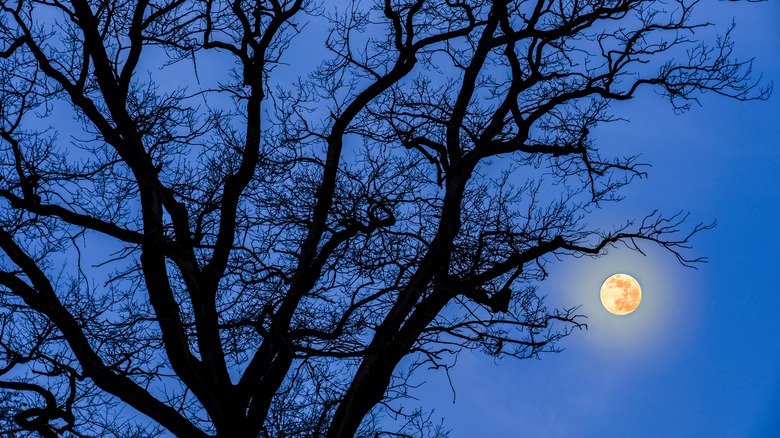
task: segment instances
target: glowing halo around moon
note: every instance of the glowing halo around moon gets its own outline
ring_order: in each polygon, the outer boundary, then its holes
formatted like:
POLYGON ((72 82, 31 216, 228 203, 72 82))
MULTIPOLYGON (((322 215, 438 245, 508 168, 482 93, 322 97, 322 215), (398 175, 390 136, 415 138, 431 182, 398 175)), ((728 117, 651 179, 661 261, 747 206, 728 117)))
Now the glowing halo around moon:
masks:
POLYGON ((600 296, 603 306, 610 312, 616 315, 626 315, 632 312, 639 306, 642 296, 641 288, 637 280, 628 274, 614 274, 606 279, 603 283, 600 290, 600 296))

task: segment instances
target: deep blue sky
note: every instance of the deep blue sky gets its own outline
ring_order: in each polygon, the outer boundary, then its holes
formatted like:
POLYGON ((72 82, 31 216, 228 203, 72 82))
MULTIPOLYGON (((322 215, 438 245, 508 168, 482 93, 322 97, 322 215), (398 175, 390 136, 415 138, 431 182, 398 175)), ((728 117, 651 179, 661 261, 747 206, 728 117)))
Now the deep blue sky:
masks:
MULTIPOLYGON (((422 405, 435 409, 435 419, 443 416, 452 438, 515 437, 780 437, 780 289, 777 285, 780 262, 780 94, 765 102, 742 103, 715 96, 704 96, 702 106, 677 116, 661 98, 648 91, 635 100, 614 105, 615 113, 631 121, 603 128, 595 133, 604 150, 629 155, 642 153, 643 161, 652 164, 647 179, 636 181, 621 193, 627 197, 622 203, 606 206, 598 214, 616 224, 658 209, 665 212, 691 211, 693 222, 717 220, 717 227, 694 238, 694 254, 708 257, 710 262, 694 270, 680 266, 671 255, 648 245, 645 256, 624 250, 613 250, 603 258, 570 260, 550 265, 550 277, 540 285, 550 304, 567 307, 581 305, 590 329, 575 333, 563 341, 564 353, 544 355, 541 360, 495 360, 480 353, 463 353, 450 374, 456 395, 455 402, 446 376, 440 372, 419 376, 428 383, 415 393, 422 405), (606 277, 619 271, 633 274, 643 286, 643 303, 636 312, 624 317, 609 315, 598 302, 598 287, 606 277)), ((736 51, 743 58, 756 57, 755 70, 764 74, 764 82, 780 83, 780 0, 757 3, 704 0, 699 6, 700 15, 725 30, 734 18, 736 51)), ((223 74, 222 65, 200 66, 202 75, 223 74)), ((298 52, 303 64, 309 54, 298 52)))
MULTIPOLYGON (((561 343, 564 353, 543 355, 541 360, 495 360, 480 353, 462 353, 450 375, 456 394, 455 401, 445 374, 439 371, 417 377, 428 382, 414 393, 422 406, 435 409, 434 418, 443 418, 452 438, 521 437, 709 437, 780 437, 780 287, 776 286, 780 263, 780 95, 764 102, 743 103, 712 95, 704 96, 701 106, 679 116, 658 96, 649 90, 634 100, 614 105, 615 114, 630 119, 630 123, 613 124, 595 133, 603 150, 618 155, 641 154, 644 162, 651 164, 648 178, 634 182, 621 193, 627 198, 598 212, 611 225, 658 210, 669 213, 689 210, 692 222, 717 220, 717 228, 695 237, 693 254, 710 258, 696 270, 680 266, 672 255, 646 245, 646 257, 626 250, 614 250, 600 259, 570 259, 550 265, 550 277, 540 285, 550 304, 566 307, 581 305, 590 329, 575 333, 561 343), (641 282, 644 294, 640 309, 625 317, 611 316, 599 305, 598 288, 606 277, 617 272, 631 273, 641 282)), ((736 53, 743 58, 756 57, 755 71, 780 87, 780 0, 757 3, 704 0, 699 6, 699 18, 714 22, 722 32, 735 20, 736 53)), ((288 52, 303 72, 321 59, 303 39, 288 52)), ((201 75, 223 74, 222 65, 199 65, 201 75)))
MULTIPOLYGON (((694 254, 708 257, 710 262, 694 270, 678 265, 671 255, 648 247, 647 257, 618 249, 599 259, 568 260, 551 266, 550 277, 540 285, 552 305, 583 305, 590 329, 563 340, 564 353, 543 356, 541 360, 495 360, 478 354, 463 354, 451 375, 457 394, 454 405, 448 383, 441 374, 430 376, 419 401, 435 408, 437 416, 443 416, 454 437, 780 437, 780 292, 777 275, 780 264, 780 98, 776 93, 769 101, 741 103, 715 96, 702 98, 702 106, 678 116, 658 97, 650 93, 613 108, 632 122, 606 127, 596 134, 604 148, 624 148, 650 162, 649 177, 623 190, 626 200, 599 213, 622 220, 625 216, 641 216, 657 208, 664 212, 690 211, 694 221, 717 220, 717 227, 694 238, 694 254), (599 304, 598 289, 605 277, 619 271, 631 273, 643 284, 643 304, 631 316, 610 316, 599 304)), ((742 3, 706 0, 699 5, 699 15, 725 29, 734 19, 736 51, 742 58, 756 57, 755 69, 769 82, 780 85, 780 2, 742 3)))
MULTIPOLYGON (((634 100, 613 106, 616 115, 630 119, 630 123, 613 124, 595 133, 602 150, 620 155, 642 154, 643 161, 652 165, 648 178, 634 182, 621 193, 627 198, 598 212, 609 223, 622 223, 629 217, 641 217, 656 209, 669 213, 690 211, 692 222, 717 220, 717 227, 694 238, 694 255, 707 256, 710 262, 695 270, 681 266, 671 255, 647 245, 646 256, 624 250, 613 250, 601 259, 570 259, 550 266, 550 277, 540 285, 550 304, 567 307, 581 305, 590 329, 575 333, 563 341, 564 353, 544 355, 541 360, 495 360, 480 353, 462 353, 450 374, 456 393, 455 401, 445 374, 439 371, 417 377, 428 382, 414 393, 422 406, 435 409, 434 418, 443 418, 452 438, 517 437, 730 437, 780 437, 780 289, 777 285, 780 259, 780 95, 764 102, 742 103, 709 94, 702 99, 702 106, 676 116, 668 104, 650 90, 634 100), (640 309, 625 317, 611 316, 599 305, 598 289, 605 277, 617 272, 629 272, 641 282, 644 294, 640 309)), ((742 58, 756 57, 755 71, 780 87, 780 0, 756 3, 704 0, 699 6, 699 18, 711 21, 723 32, 735 20, 736 53, 742 58)), ((307 40, 299 40, 288 52, 303 72, 308 62, 312 69, 322 55, 312 56, 307 40)), ((199 65, 201 75, 223 74, 222 65, 199 65)))

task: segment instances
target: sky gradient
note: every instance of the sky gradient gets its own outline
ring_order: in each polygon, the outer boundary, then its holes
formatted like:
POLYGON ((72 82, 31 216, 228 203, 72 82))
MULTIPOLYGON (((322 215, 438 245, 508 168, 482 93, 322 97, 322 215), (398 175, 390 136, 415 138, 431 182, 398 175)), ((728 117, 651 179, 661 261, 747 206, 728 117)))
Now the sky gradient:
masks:
MULTIPOLYGON (((629 102, 613 106, 616 114, 631 119, 629 123, 612 124, 595 135, 605 150, 622 148, 628 154, 641 153, 643 161, 652 165, 648 177, 624 189, 625 201, 604 207, 599 216, 620 218, 641 217, 656 209, 668 213, 691 211, 691 223, 717 221, 717 227, 694 237, 694 255, 710 259, 696 270, 680 266, 672 255, 645 244, 646 256, 625 250, 613 250, 600 259, 567 260, 550 265, 550 276, 539 288, 551 305, 571 306, 581 304, 590 329, 563 339, 564 353, 543 356, 541 360, 495 360, 479 353, 461 355, 451 375, 456 400, 443 373, 429 375, 419 402, 436 408, 436 416, 443 416, 453 438, 480 437, 779 437, 780 431, 780 288, 777 284, 780 240, 777 217, 780 212, 780 102, 776 93, 769 101, 742 103, 712 95, 704 96, 699 107, 677 116, 668 105, 650 91, 629 102), (643 303, 634 313, 621 317, 608 314, 599 301, 599 288, 605 277, 620 271, 637 277, 643 288, 643 303)), ((772 0, 762 3, 705 1, 699 5, 699 16, 724 30, 734 20, 735 53, 741 58, 755 57, 755 72, 763 74, 764 83, 780 84, 780 26, 780 3, 772 0)))
MULTIPOLYGON (((690 211, 689 224, 718 222, 715 228, 694 236, 691 255, 709 258, 695 270, 680 265, 673 255, 649 244, 641 246, 646 255, 619 248, 600 258, 567 259, 548 265, 549 278, 539 285, 550 307, 580 307, 589 329, 577 331, 560 343, 563 353, 542 355, 541 360, 496 359, 479 352, 463 352, 448 377, 442 372, 419 373, 414 379, 427 382, 413 393, 419 400, 409 404, 434 410, 433 419, 443 418, 452 438, 587 437, 708 437, 780 438, 780 292, 776 273, 780 271, 780 221, 780 97, 777 92, 769 101, 740 102, 708 94, 691 111, 676 115, 670 105, 648 88, 631 101, 612 104, 613 114, 631 120, 602 127, 592 133, 605 156, 640 155, 649 177, 635 181, 621 191, 624 201, 605 205, 593 215, 607 229, 658 210, 667 214, 690 211), (604 279, 617 272, 633 275, 643 287, 642 305, 629 316, 610 315, 599 303, 599 288, 604 279)), ((703 0, 699 5, 699 20, 713 22, 722 33, 734 21, 735 52, 740 59, 755 57, 755 73, 763 75, 762 83, 780 85, 780 0, 762 2, 703 0)), ((299 71, 313 69, 321 58, 305 50, 322 46, 300 38, 289 50, 299 71)), ((224 64, 198 65, 204 84, 224 76, 224 64)), ((179 86, 175 68, 190 69, 190 63, 179 63, 166 72, 171 87, 179 86)), ((159 59, 150 56, 146 68, 155 69, 159 59)))

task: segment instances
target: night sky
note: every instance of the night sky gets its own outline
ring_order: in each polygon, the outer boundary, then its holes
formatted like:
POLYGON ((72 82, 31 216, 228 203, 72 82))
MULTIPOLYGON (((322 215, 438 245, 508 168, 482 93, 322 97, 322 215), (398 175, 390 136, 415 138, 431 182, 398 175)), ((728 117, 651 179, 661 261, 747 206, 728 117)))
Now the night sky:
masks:
MULTIPOLYGON (((450 374, 455 395, 444 372, 418 373, 416 382, 424 382, 408 405, 434 409, 433 420, 443 419, 453 438, 488 437, 780 437, 780 289, 776 273, 780 271, 780 99, 777 92, 767 101, 741 102, 710 94, 689 111, 679 115, 650 88, 631 101, 612 104, 614 114, 631 121, 607 125, 593 133, 604 155, 641 155, 649 176, 622 189, 623 201, 605 205, 594 214, 607 229, 658 210, 667 214, 690 212, 688 224, 718 222, 715 228, 695 236, 690 256, 709 258, 695 269, 682 267, 671 254, 649 244, 641 246, 646 255, 617 248, 600 258, 565 259, 548 265, 549 277, 539 285, 550 307, 580 307, 589 329, 575 332, 561 342, 562 354, 543 354, 539 360, 494 359, 479 352, 462 352, 450 374), (638 310, 627 316, 612 316, 599 303, 599 286, 609 275, 621 272, 633 275, 643 287, 643 300, 638 310)), ((705 0, 698 5, 698 20, 716 24, 705 32, 711 37, 724 31, 734 22, 735 55, 744 60, 755 56, 755 73, 763 85, 780 83, 780 1, 744 2, 705 0)), ((288 53, 302 69, 322 58, 306 53, 312 47, 300 39, 288 53)), ((209 74, 210 66, 203 66, 200 74, 209 74)), ((309 22, 309 30, 322 24, 309 22)), ((221 66, 213 65, 214 72, 222 72, 221 66)))
MULTIPOLYGON (((617 248, 598 259, 569 259, 549 265, 550 278, 541 283, 540 293, 547 295, 549 305, 568 306, 581 305, 590 329, 574 333, 561 343, 564 353, 543 355, 540 360, 496 360, 478 353, 461 355, 451 374, 456 400, 443 373, 425 375, 426 384, 418 395, 422 404, 436 408, 435 418, 443 416, 454 437, 667 437, 779 437, 780 433, 780 292, 778 285, 780 188, 780 103, 776 94, 767 101, 742 103, 708 94, 690 111, 679 116, 651 90, 633 100, 612 106, 616 114, 631 119, 629 123, 611 124, 595 134, 604 151, 641 155, 644 162, 651 164, 646 179, 636 181, 622 191, 624 202, 604 206, 596 215, 619 222, 658 210, 668 213, 691 212, 690 223, 718 221, 714 229, 695 236, 691 255, 709 257, 697 270, 682 267, 672 255, 650 245, 642 246, 647 256, 617 248), (620 271, 635 276, 643 288, 643 302, 635 312, 623 317, 609 314, 599 303, 599 287, 605 278, 620 271)), ((755 70, 765 84, 780 84, 780 2, 772 0, 762 3, 705 1, 699 5, 699 18, 715 23, 722 33, 734 20, 735 53, 742 59, 756 57, 755 70)))
MULTIPOLYGON (((433 420, 443 419, 453 438, 518 437, 780 437, 780 234, 780 92, 767 101, 741 102, 714 95, 703 95, 700 105, 681 115, 649 88, 633 100, 612 105, 614 114, 631 121, 606 125, 593 132, 604 156, 640 154, 649 176, 622 189, 623 202, 604 204, 593 217, 608 229, 630 218, 641 218, 657 209, 667 214, 690 212, 688 224, 718 222, 715 228, 694 236, 691 255, 709 258, 695 269, 681 266, 672 254, 650 244, 642 245, 645 255, 617 247, 601 258, 569 258, 548 264, 549 277, 539 285, 549 307, 580 307, 589 329, 575 332, 559 344, 566 350, 558 354, 543 354, 539 360, 496 359, 479 352, 462 352, 450 374, 454 395, 445 372, 420 373, 414 381, 426 383, 412 393, 418 400, 409 404, 434 409, 433 420), (637 311, 625 316, 610 315, 599 303, 599 288, 604 279, 615 273, 629 273, 641 283, 644 297, 637 311)), ((743 59, 755 57, 754 73, 763 75, 762 84, 780 86, 780 0, 760 2, 703 0, 699 5, 699 20, 714 22, 722 34, 734 20, 735 55, 743 59)), ((223 71, 222 65, 202 66, 202 75, 223 71)), ((297 52, 299 64, 307 64, 310 53, 297 52)))

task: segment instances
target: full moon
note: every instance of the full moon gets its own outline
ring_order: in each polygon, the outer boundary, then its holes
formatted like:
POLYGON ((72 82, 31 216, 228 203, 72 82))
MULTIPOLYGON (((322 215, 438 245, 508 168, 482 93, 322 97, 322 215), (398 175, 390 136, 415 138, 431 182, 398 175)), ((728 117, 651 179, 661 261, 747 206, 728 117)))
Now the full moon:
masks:
POLYGON ((640 286, 636 279, 629 275, 625 274, 614 274, 606 279, 603 283, 600 290, 600 298, 603 305, 609 312, 618 315, 625 315, 634 311, 640 304, 642 294, 640 286))

